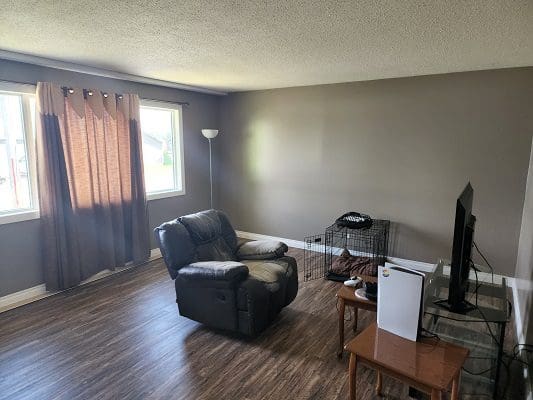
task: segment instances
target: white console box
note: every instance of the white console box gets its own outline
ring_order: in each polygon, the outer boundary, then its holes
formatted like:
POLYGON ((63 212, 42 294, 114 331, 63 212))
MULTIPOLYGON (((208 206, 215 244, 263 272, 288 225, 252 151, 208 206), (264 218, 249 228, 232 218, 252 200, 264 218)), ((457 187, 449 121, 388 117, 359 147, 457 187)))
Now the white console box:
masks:
POLYGON ((410 340, 416 341, 421 319, 421 313, 423 310, 423 292, 425 275, 421 272, 415 270, 389 263, 385 263, 385 266, 379 266, 378 273, 377 323, 379 328, 386 330, 392 333, 410 340))

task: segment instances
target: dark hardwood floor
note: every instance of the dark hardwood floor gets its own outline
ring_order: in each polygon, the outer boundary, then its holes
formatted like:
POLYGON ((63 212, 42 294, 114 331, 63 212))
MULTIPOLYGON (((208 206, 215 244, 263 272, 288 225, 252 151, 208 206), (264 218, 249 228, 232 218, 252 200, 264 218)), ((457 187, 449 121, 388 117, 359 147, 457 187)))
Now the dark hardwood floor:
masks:
MULTIPOLYGON (((212 330, 178 315, 173 284, 161 260, 152 262, 19 308, 0 314, 0 399, 288 399, 348 399, 347 356, 340 360, 336 357, 337 341, 337 317, 335 295, 339 284, 322 280, 304 282, 302 277, 298 296, 290 306, 284 309, 273 325, 258 338, 246 339, 212 330)), ((374 372, 361 366, 358 373, 358 399, 373 399, 374 372)), ((385 399, 407 399, 407 386, 384 376, 383 389, 385 399)), ((517 369, 511 373, 512 382, 507 389, 506 399, 523 399, 521 372, 517 369)), ((464 399, 486 399, 488 396, 468 396, 479 388, 463 379, 464 399)), ((371 312, 359 311, 359 329, 364 329, 376 316, 371 312)), ((303 251, 291 249, 290 253, 297 258, 301 269, 303 265, 303 251)), ((346 339, 352 338, 351 324, 346 323, 346 339)), ((507 347, 512 347, 512 335, 508 334, 507 347)))

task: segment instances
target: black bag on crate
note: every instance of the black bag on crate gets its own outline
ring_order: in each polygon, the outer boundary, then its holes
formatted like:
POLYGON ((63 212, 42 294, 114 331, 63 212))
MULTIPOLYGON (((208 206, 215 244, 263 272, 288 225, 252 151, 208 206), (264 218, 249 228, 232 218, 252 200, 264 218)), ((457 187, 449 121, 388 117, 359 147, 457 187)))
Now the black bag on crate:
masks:
POLYGON ((369 215, 351 211, 353 212, 344 213, 341 217, 337 218, 336 223, 338 227, 345 227, 351 229, 357 229, 370 228, 373 222, 371 217, 369 215))

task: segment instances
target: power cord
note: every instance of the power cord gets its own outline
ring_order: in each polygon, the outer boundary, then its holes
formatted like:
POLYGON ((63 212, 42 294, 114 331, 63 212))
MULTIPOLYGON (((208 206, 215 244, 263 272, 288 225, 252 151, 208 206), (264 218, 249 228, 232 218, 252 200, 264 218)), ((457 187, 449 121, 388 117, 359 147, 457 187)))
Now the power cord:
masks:
POLYGON ((423 338, 427 338, 431 339, 433 338, 438 340, 436 341, 440 341, 440 339, 439 335, 427 329, 422 327, 420 337, 423 338))
POLYGON ((480 250, 476 242, 474 241, 473 240, 473 244, 476 250, 481 257, 489 268, 491 270, 492 284, 494 284, 494 270, 490 263, 489 263, 487 259, 480 250))
POLYGON ((476 279, 476 286, 472 294, 469 299, 469 302, 475 295, 475 306, 477 309, 478 305, 478 291, 481 285, 478 278, 478 272, 480 272, 471 259, 469 260, 470 264, 470 267, 474 270, 476 279))
POLYGON ((490 335, 495 342, 499 347, 502 346, 503 348, 503 343, 500 344, 500 341, 492 331, 492 329, 488 320, 480 307, 479 308, 478 301, 478 290, 481 285, 479 282, 478 275, 478 270, 476 267, 472 267, 475 273, 476 280, 475 297, 475 307, 480 314, 482 318, 488 329, 490 335))
MULTIPOLYGON (((521 348, 529 353, 533 353, 533 344, 523 343, 519 343, 514 346, 512 355, 508 354, 504 351, 502 355, 502 363, 505 367, 508 378, 510 375, 510 367, 514 360, 529 368, 533 367, 532 362, 525 361, 519 358, 521 348), (509 358, 508 362, 503 361, 503 357, 509 358)), ((487 327, 491 337, 497 345, 503 347, 503 343, 500 343, 499 339, 493 333, 488 320, 481 309, 478 304, 478 291, 481 285, 478 278, 479 269, 474 264, 471 259, 470 261, 476 277, 475 300, 475 305, 487 327)), ((475 242, 473 242, 475 248, 491 271, 492 282, 494 285, 494 270, 475 242)), ((473 375, 480 375, 491 371, 494 367, 478 373, 473 373, 465 368, 462 369, 473 375)), ((508 313, 507 318, 511 317, 513 308, 511 303, 507 298, 508 308, 508 313)), ((509 380, 507 380, 503 393, 504 397, 509 387, 509 380)))
MULTIPOLYGON (((505 367, 507 377, 511 376, 511 372, 510 370, 512 362, 516 361, 523 365, 526 365, 530 370, 533 364, 526 362, 519 358, 519 351, 520 350, 516 351, 517 347, 520 346, 533 347, 533 345, 527 344, 516 344, 513 349, 513 355, 511 356, 505 353, 503 355, 510 358, 509 363, 505 363, 501 360, 505 367)), ((507 378, 502 395, 502 398, 504 398, 509 388, 510 382, 507 378)), ((533 353, 533 348, 532 350, 525 350, 533 353)))
POLYGON ((463 370, 469 374, 472 375, 479 376, 477 375, 482 375, 493 370, 494 368, 494 366, 491 367, 485 370, 474 372, 469 370, 465 367, 463 365, 462 370, 463 370))
POLYGON ((533 363, 531 362, 525 361, 519 358, 520 354, 521 349, 522 350, 528 353, 533 353, 533 344, 523 343, 517 343, 513 348, 513 353, 511 358, 511 362, 516 360, 517 361, 524 365, 528 366, 529 368, 533 367, 533 363))
POLYGON ((524 347, 524 351, 525 350, 529 352, 533 352, 533 344, 523 343, 517 343, 513 348, 513 354, 518 353, 519 353, 520 347, 524 347))

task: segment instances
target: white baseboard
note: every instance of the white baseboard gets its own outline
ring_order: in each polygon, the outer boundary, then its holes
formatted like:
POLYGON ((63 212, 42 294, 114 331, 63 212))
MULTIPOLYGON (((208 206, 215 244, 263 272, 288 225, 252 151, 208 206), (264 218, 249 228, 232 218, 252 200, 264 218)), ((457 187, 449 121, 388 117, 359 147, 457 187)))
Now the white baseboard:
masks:
MULTIPOLYGON (((516 335, 519 343, 523 343, 525 339, 523 331, 523 327, 521 317, 518 311, 519 310, 519 300, 515 278, 496 274, 494 274, 494 282, 501 282, 502 278, 505 278, 512 291, 513 301, 513 307, 515 318, 516 335)), ((284 242, 290 247, 302 249, 305 249, 305 242, 297 240, 283 238, 259 234, 242 231, 236 231, 238 237, 255 240, 272 240, 284 242)), ((436 266, 435 264, 399 258, 397 257, 387 257, 388 261, 397 265, 411 268, 425 272, 433 272, 436 266)), ((482 272, 478 273, 479 282, 489 282, 492 278, 491 274, 482 272)), ((338 248, 332 248, 334 254, 339 254, 342 249, 338 248)), ((471 271, 472 277, 470 278, 475 279, 474 273, 471 271)))
MULTIPOLYGON (((13 309, 50 296, 61 292, 59 291, 47 291, 44 283, 36 286, 26 289, 1 297, 0 298, 0 313, 13 309)), ((80 285, 83 285, 123 271, 131 268, 135 265, 131 263, 127 263, 126 266, 112 270, 104 270, 81 282, 80 285)), ((149 261, 151 261, 161 257, 161 253, 159 249, 152 249, 150 254, 149 261)))
POLYGON ((290 247, 304 249, 306 244, 302 241, 265 235, 236 230, 237 236, 241 238, 253 240, 267 240, 282 241, 290 247))
MULTIPOLYGON (((517 343, 526 343, 526 334, 525 329, 520 311, 520 299, 518 295, 519 286, 521 285, 520 279, 516 278, 507 277, 508 286, 511 288, 513 295, 513 304, 514 318, 516 330, 517 343)), ((527 400, 533 400, 533 388, 531 384, 532 378, 528 375, 532 373, 525 364, 523 370, 524 376, 526 383, 527 400)), ((528 281, 526 284, 530 284, 528 281)))
MULTIPOLYGON (((518 343, 526 343, 526 331, 527 327, 524 325, 528 323, 522 319, 523 315, 519 312, 521 309, 521 298, 518 296, 513 296, 513 307, 515 311, 516 316, 515 321, 517 328, 518 336, 517 334, 518 343)), ((513 293, 533 293, 533 284, 530 280, 518 278, 508 278, 509 282, 509 285, 512 289, 513 293)))
POLYGON ((47 291, 44 283, 36 286, 20 291, 1 297, 0 298, 0 312, 3 312, 13 308, 21 306, 30 302, 39 299, 46 297, 47 291))
MULTIPOLYGON (((306 249, 306 243, 302 241, 260 234, 237 230, 236 233, 238 237, 246 239, 259 240, 271 240, 284 242, 290 247, 302 249, 306 249)), ((387 257, 388 262, 401 266, 411 268, 424 272, 433 272, 437 266, 435 264, 396 257, 387 257)), ((514 295, 516 287, 510 284, 514 282, 514 278, 505 276, 504 275, 494 274, 494 279, 495 283, 501 282, 502 278, 506 278, 509 287, 513 288, 513 298, 517 298, 514 295)), ((478 277, 480 282, 490 281, 492 277, 490 273, 482 272, 478 272, 478 277)), ((333 254, 340 254, 343 249, 336 247, 332 247, 333 254)), ((449 274, 449 267, 444 266, 444 275, 449 274)), ((366 255, 363 253, 359 253, 351 251, 352 254, 357 255, 366 255)), ((471 271, 471 279, 475 279, 475 273, 471 271)))
MULTIPOLYGON (((306 243, 302 241, 259 234, 236 230, 236 233, 238 237, 246 239, 259 240, 271 240, 284 242, 286 244, 290 247, 302 249, 306 249, 306 243)), ((399 258, 397 257, 387 257, 388 261, 397 265, 411 268, 426 272, 432 272, 436 268, 435 264, 399 258)), ((332 250, 334 254, 340 254, 344 250, 333 246, 332 250)))

